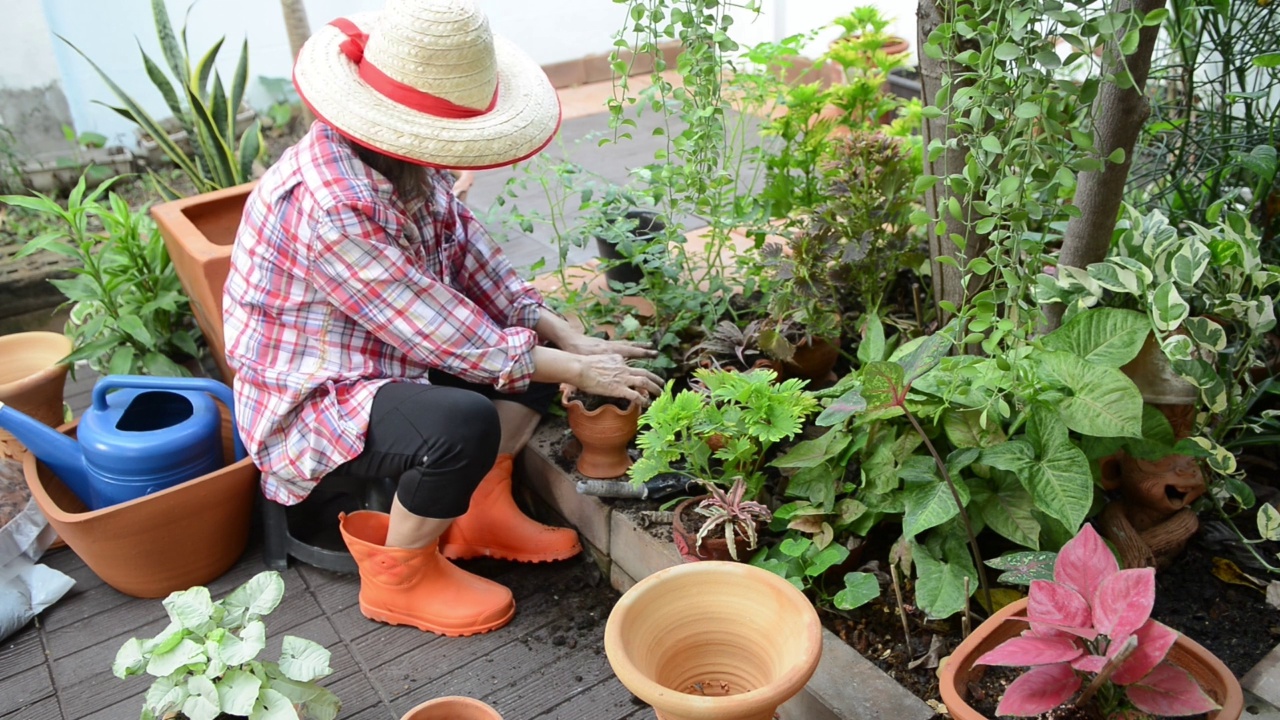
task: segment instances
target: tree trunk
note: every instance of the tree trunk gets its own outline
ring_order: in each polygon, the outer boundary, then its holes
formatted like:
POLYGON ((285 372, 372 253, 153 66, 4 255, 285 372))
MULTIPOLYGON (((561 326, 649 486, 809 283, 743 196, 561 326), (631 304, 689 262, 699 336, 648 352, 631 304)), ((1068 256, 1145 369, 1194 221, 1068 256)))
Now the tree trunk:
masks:
MULTIPOLYGON (((310 36, 311 32, 305 6, 304 0, 281 0, 281 5, 292 54, 292 58, 296 59, 303 45, 310 36)), ((304 127, 308 127, 314 121, 314 117, 304 103, 301 112, 301 119, 304 127)))
MULTIPOLYGON (((1132 74, 1133 86, 1125 90, 1110 82, 1103 81, 1093 107, 1095 146, 1103 159, 1119 148, 1124 151, 1124 163, 1104 161, 1103 170, 1081 173, 1074 202, 1082 214, 1069 221, 1058 260, 1058 265, 1082 268, 1105 259, 1109 250, 1132 161, 1133 150, 1140 131, 1150 114, 1150 107, 1144 93, 1159 25, 1141 27, 1137 49, 1122 62, 1119 58, 1119 36, 1105 55, 1103 75, 1117 72, 1127 66, 1132 74)), ((1167 0, 1119 0, 1114 12, 1122 14, 1134 11, 1139 18, 1165 6, 1167 0)), ((1058 327, 1063 310, 1061 304, 1045 307, 1049 330, 1058 327)))
MULTIPOLYGON (((961 268, 964 264, 963 255, 971 258, 985 251, 985 239, 945 210, 949 199, 953 194, 946 182, 946 176, 963 172, 968 149, 958 143, 952 143, 940 156, 930 161, 928 147, 934 139, 946 143, 950 135, 948 114, 922 121, 922 136, 925 149, 924 172, 943 178, 925 193, 925 208, 929 217, 944 220, 946 233, 938 234, 935 222, 929 226, 929 243, 932 262, 932 281, 935 305, 941 301, 947 301, 959 308, 965 300, 965 289, 962 285, 963 270, 950 264, 940 264, 937 259, 946 255, 954 259, 961 268), (950 239, 954 234, 963 237, 965 246, 963 251, 950 239)), ((945 5, 957 0, 919 0, 917 11, 918 27, 919 69, 923 103, 927 105, 934 103, 944 77, 956 77, 960 71, 948 58, 932 59, 923 52, 924 45, 932 32, 943 22, 945 5)), ((950 314, 937 307, 938 317, 943 324, 948 320, 950 314)), ((953 83, 952 94, 962 86, 953 83)), ((957 52, 963 49, 964 41, 960 41, 957 52)), ((957 198, 964 204, 966 198, 957 198)))

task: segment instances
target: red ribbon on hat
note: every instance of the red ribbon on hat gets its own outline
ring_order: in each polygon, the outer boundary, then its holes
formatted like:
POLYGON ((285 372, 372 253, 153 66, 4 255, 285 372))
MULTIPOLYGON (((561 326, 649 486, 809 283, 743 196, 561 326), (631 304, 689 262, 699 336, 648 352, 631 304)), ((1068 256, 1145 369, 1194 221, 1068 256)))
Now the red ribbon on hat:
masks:
POLYGON ((391 101, 422 113, 449 119, 463 119, 481 116, 493 110, 498 100, 498 90, 496 86, 491 102, 485 109, 476 109, 456 104, 446 99, 422 91, 391 78, 363 57, 369 37, 347 18, 339 18, 330 23, 347 37, 340 45, 341 52, 358 67, 358 74, 371 88, 391 101))

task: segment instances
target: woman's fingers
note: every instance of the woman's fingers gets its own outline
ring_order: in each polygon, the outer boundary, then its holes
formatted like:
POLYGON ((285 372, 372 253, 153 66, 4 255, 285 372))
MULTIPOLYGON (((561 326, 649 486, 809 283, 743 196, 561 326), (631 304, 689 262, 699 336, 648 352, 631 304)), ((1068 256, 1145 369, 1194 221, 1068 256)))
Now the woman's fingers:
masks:
POLYGON ((613 341, 613 345, 612 350, 628 358, 648 358, 657 357, 658 352, 647 344, 631 341, 613 341))

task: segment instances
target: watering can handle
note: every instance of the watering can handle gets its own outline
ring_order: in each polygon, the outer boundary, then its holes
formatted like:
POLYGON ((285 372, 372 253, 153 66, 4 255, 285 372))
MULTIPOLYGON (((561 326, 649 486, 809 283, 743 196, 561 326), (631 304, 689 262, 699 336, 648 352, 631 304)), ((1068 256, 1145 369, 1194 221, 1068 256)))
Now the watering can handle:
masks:
POLYGON ((223 403, 230 410, 232 425, 232 433, 235 459, 239 461, 245 457, 246 453, 239 435, 235 412, 234 397, 230 387, 218 381, 206 378, 182 378, 132 375, 107 375, 98 380, 92 392, 92 406, 96 411, 104 412, 108 409, 107 394, 109 390, 118 389, 166 390, 171 391, 202 391, 212 395, 223 403))

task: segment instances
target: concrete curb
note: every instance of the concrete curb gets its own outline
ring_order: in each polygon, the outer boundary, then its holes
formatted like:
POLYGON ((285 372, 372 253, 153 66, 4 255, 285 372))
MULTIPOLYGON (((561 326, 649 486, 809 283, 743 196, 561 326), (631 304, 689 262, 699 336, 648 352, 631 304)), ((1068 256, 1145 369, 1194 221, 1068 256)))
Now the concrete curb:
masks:
MULTIPOLYGON (((637 581, 657 571, 681 562, 672 544, 658 541, 628 513, 617 511, 598 498, 577 494, 575 484, 578 477, 560 468, 553 455, 568 430, 563 420, 544 421, 519 459, 518 474, 543 503, 579 530, 582 540, 613 587, 623 593, 637 581)), ((824 630, 822 657, 817 671, 804 690, 783 707, 782 720, 924 720, 935 716, 934 710, 829 631, 824 630)))

